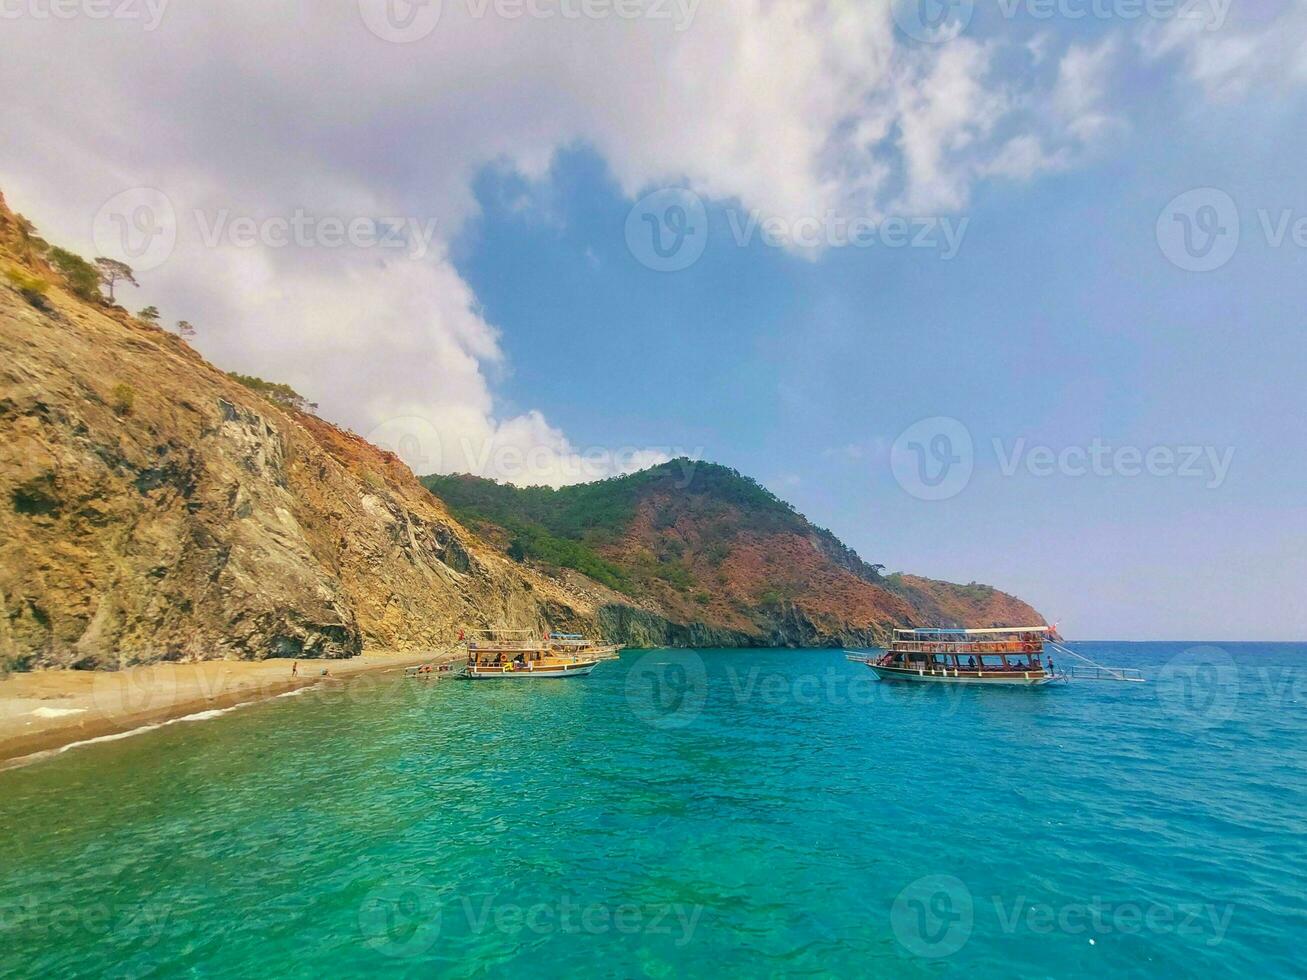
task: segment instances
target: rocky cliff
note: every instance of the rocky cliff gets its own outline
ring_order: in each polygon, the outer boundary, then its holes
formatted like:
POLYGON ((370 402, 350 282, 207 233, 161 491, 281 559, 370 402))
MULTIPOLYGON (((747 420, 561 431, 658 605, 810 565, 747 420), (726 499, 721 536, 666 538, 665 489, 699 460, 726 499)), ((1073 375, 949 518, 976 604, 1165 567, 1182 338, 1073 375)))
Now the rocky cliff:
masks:
POLYGON ((20 669, 49 666, 106 667, 163 659, 351 656, 365 646, 395 649, 447 646, 463 626, 485 625, 587 627, 597 611, 550 580, 490 549, 464 530, 398 459, 327 423, 264 398, 205 362, 182 339, 103 303, 74 295, 72 282, 43 259, 48 250, 0 201, 0 482, 0 665, 20 669))

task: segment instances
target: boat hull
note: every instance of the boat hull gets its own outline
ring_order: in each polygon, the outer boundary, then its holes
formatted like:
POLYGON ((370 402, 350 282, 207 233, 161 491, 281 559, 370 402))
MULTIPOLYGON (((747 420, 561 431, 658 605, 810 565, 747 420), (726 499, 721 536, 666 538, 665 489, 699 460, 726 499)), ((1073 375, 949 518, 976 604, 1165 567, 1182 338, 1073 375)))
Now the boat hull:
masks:
POLYGON ((509 670, 495 666, 484 666, 468 667, 462 677, 471 680, 532 680, 561 679, 586 676, 593 671, 598 662, 580 662, 580 663, 538 668, 520 668, 509 670))
POLYGON ((1053 683, 1057 678, 1042 671, 967 671, 937 670, 882 666, 869 661, 858 660, 866 665, 880 680, 894 682, 919 683, 967 684, 985 686, 1008 686, 1031 687, 1053 683))

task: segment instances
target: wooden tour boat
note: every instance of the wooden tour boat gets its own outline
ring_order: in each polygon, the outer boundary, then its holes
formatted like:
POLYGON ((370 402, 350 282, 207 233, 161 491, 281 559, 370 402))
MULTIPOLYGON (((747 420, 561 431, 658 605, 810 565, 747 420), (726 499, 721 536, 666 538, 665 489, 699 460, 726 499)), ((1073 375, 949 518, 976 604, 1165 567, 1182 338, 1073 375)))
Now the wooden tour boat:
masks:
POLYGON ((549 645, 553 652, 602 661, 618 658, 621 645, 599 643, 579 634, 552 632, 549 635, 549 645))
POLYGON ((459 676, 469 679, 505 679, 520 680, 579 677, 588 675, 602 659, 611 659, 608 648, 589 643, 563 645, 551 635, 541 636, 532 630, 493 629, 472 631, 466 638, 467 660, 459 676))
POLYGON ((889 646, 882 655, 848 654, 849 660, 866 664, 880 680, 916 683, 943 683, 1033 687, 1074 679, 1143 681, 1138 670, 1100 666, 1058 643, 1055 628, 1042 625, 977 629, 930 627, 896 628, 889 646), (1052 649, 1084 664, 1058 670, 1052 655, 1052 649))

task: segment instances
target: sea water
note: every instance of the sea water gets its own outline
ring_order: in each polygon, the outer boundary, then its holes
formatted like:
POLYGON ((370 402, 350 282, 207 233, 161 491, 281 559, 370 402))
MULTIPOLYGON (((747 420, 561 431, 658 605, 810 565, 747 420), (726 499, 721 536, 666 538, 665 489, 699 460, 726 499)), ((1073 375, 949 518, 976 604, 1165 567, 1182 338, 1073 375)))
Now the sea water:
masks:
POLYGON ((1084 644, 1076 648, 1099 661, 1142 668, 1150 684, 1096 683, 1009 690, 881 683, 838 651, 631 651, 585 678, 548 682, 419 680, 381 674, 86 748, 0 775, 0 976, 139 975, 250 976, 265 974, 556 977, 938 976, 1075 976, 1113 972, 1153 976, 1301 976, 1307 916, 1307 644, 1084 644))

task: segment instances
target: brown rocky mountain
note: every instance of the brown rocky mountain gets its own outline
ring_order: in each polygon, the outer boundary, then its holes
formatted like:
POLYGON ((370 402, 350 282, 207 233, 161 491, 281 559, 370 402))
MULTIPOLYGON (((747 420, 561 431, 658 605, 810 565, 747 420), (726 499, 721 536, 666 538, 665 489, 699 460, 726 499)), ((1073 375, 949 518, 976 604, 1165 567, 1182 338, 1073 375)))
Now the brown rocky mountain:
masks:
POLYGON ((748 502, 721 498, 708 478, 679 495, 649 470, 636 505, 616 536, 570 539, 525 527, 510 531, 479 515, 472 532, 394 456, 297 408, 272 386, 251 387, 205 362, 183 339, 102 300, 92 266, 47 244, 0 200, 0 668, 107 667, 165 659, 349 656, 364 648, 409 649, 447 647, 461 627, 492 625, 588 630, 631 644, 704 642, 789 644, 870 641, 893 622, 933 619, 971 623, 1038 618, 1026 604, 991 590, 877 575, 828 534, 765 505, 760 519, 748 502))
POLYGON ((566 583, 590 577, 606 632, 640 644, 751 645, 875 645, 894 625, 917 624, 979 626, 1044 622, 1029 605, 987 586, 950 584, 901 574, 885 575, 757 483, 722 465, 680 459, 628 476, 555 490, 543 487, 519 488, 465 475, 425 477, 422 482, 449 504, 458 518, 486 540, 499 542, 505 553, 566 583))
POLYGON ((365 646, 394 649, 447 646, 464 625, 591 626, 597 611, 552 582, 487 547, 461 527, 398 459, 337 428, 253 391, 206 362, 180 338, 75 291, 78 274, 63 274, 42 257, 50 251, 0 203, 0 621, 0 665, 102 667, 162 659, 350 656, 365 646))

